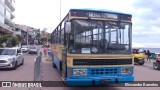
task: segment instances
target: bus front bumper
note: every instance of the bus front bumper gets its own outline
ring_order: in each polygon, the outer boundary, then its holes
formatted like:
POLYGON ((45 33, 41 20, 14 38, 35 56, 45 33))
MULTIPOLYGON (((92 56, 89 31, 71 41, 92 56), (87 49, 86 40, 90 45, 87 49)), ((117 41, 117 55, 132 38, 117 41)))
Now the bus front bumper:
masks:
POLYGON ((66 83, 68 86, 95 86, 104 85, 113 84, 122 83, 133 82, 134 80, 134 76, 121 76, 119 77, 109 77, 103 78, 105 77, 100 78, 102 77, 88 78, 90 77, 86 78, 88 77, 84 78, 67 78, 66 83))

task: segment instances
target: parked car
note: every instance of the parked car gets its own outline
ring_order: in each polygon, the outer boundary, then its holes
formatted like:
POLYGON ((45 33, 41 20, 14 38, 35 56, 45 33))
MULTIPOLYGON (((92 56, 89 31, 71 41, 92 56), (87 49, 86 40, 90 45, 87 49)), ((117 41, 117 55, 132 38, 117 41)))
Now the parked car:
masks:
POLYGON ((30 46, 29 49, 28 54, 32 54, 31 53, 33 54, 37 54, 38 52, 37 47, 35 46, 30 46))
POLYGON ((27 52, 28 50, 28 46, 27 45, 23 45, 22 44, 21 49, 23 52, 27 52))
POLYGON ((0 68, 10 68, 17 69, 17 66, 25 64, 24 63, 24 58, 20 48, 16 47, 12 48, 0 48, 0 68))
POLYGON ((156 53, 155 56, 155 62, 153 62, 153 65, 154 69, 159 70, 160 70, 160 53, 156 53))

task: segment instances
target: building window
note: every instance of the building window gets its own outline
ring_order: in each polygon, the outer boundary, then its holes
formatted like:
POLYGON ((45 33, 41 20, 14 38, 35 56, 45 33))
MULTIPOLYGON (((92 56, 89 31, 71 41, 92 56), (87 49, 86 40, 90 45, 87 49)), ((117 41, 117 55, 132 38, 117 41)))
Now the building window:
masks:
POLYGON ((11 19, 11 15, 6 9, 6 17, 9 19, 11 19))
POLYGON ((0 22, 4 24, 4 19, 0 14, 0 22))
POLYGON ((0 0, 4 3, 6 1, 4 0, 0 0))
POLYGON ((0 14, 1 12, 4 16, 4 8, 0 3, 0 14))

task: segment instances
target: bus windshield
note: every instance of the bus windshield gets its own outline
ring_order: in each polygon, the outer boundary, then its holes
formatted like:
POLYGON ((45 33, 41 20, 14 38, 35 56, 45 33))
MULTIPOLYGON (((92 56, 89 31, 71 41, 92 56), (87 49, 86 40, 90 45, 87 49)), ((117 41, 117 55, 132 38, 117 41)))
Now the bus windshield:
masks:
POLYGON ((131 23, 115 22, 111 21, 107 21, 89 20, 75 20, 75 19, 71 21, 72 25, 72 29, 70 34, 69 35, 68 52, 74 54, 80 54, 84 53, 93 54, 101 53, 101 54, 105 53, 112 54, 130 54, 131 52, 131 35, 130 37, 131 29, 131 23))

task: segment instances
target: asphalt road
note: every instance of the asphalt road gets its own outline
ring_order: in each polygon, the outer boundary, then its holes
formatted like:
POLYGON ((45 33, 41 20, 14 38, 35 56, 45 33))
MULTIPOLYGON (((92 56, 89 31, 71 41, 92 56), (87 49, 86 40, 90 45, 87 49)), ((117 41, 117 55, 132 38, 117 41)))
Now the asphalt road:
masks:
MULTIPOLYGON (((33 81, 34 79, 34 61, 37 56, 37 54, 28 54, 27 52, 23 52, 24 60, 24 64, 20 66, 17 66, 19 67, 15 70, 11 69, 0 69, 0 81, 33 81)), ((0 87, 0 90, 29 90, 29 88, 4 88, 0 87)), ((37 46, 38 48, 41 46, 37 46)))
MULTIPOLYGON (((33 81, 34 71, 34 59, 35 59, 37 55, 30 55, 26 53, 24 53, 24 56, 25 60, 24 65, 18 67, 17 70, 0 70, 0 81, 33 81)), ((135 65, 134 69, 135 81, 160 81, 160 70, 154 70, 152 64, 153 66, 152 62, 146 62, 143 66, 135 65)), ((158 87, 44 87, 40 89, 45 90, 112 90, 110 89, 115 90, 160 90, 160 86, 158 87)), ((61 78, 58 71, 56 69, 52 68, 52 63, 48 61, 46 61, 46 58, 43 58, 42 61, 42 80, 45 81, 61 81, 61 78)), ((39 88, 5 88, 0 88, 0 90, 38 90, 39 88)))
POLYGON ((34 73, 34 68, 33 70, 34 66, 34 59, 35 59, 37 55, 30 55, 26 53, 23 53, 24 59, 24 65, 18 66, 19 67, 15 70, 11 69, 4 69, 0 70, 0 81, 30 81, 34 79, 33 75, 34 73))

